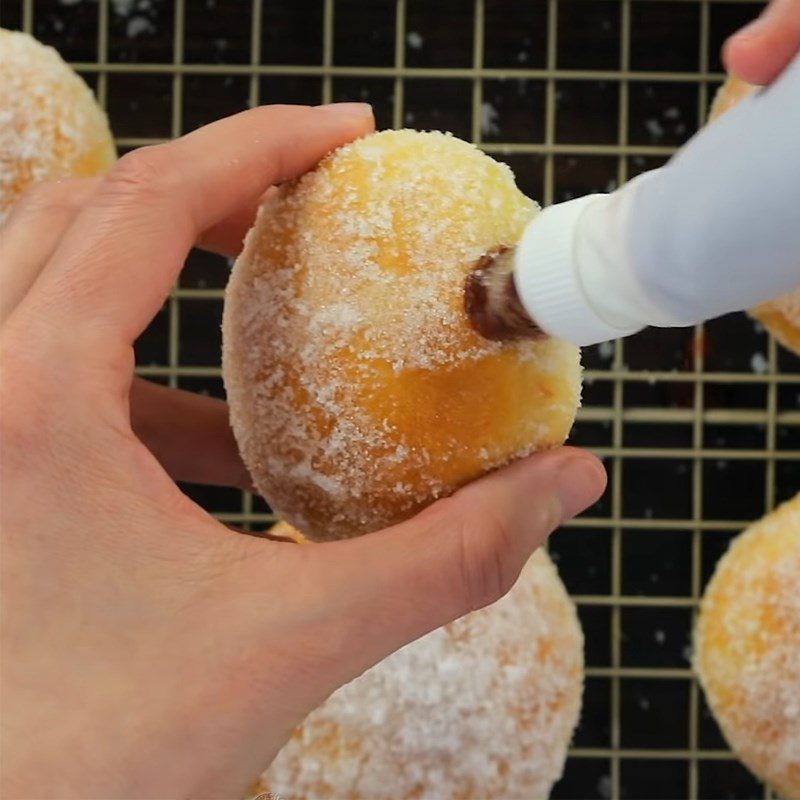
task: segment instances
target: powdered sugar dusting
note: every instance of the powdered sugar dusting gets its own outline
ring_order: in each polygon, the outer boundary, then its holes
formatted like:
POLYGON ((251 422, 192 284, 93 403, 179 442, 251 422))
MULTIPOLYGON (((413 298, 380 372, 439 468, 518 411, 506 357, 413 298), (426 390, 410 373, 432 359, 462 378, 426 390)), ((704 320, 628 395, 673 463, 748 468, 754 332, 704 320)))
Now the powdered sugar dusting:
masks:
POLYGON ((341 149, 312 173, 282 190, 262 208, 228 285, 223 326, 223 366, 234 431, 254 480, 275 510, 313 538, 334 538, 368 531, 406 517, 422 505, 509 459, 564 441, 578 404, 580 376, 577 348, 555 341, 502 344, 485 340, 471 329, 463 309, 463 281, 473 262, 499 243, 514 243, 538 208, 517 190, 510 170, 466 143, 445 134, 387 130, 341 149), (300 513, 312 527, 303 529, 300 513))
POLYGON ((54 49, 41 45, 25 33, 0 30, 0 224, 4 220, 14 202, 29 185, 43 180, 71 175, 85 175, 94 174, 108 167, 114 158, 113 146, 105 117, 87 86, 63 61, 54 49))
POLYGON ((312 713, 277 757, 254 793, 270 791, 286 800, 298 798, 416 798, 495 797, 503 800, 545 798, 562 772, 566 750, 579 714, 583 675, 583 639, 573 606, 548 557, 541 551, 532 558, 512 592, 493 606, 473 613, 410 644, 335 693, 324 705, 312 713))
POLYGON ((790 797, 800 797, 800 613, 800 498, 799 494, 737 538, 719 565, 704 597, 696 637, 696 666, 713 711, 729 743, 746 764, 780 793, 790 797))

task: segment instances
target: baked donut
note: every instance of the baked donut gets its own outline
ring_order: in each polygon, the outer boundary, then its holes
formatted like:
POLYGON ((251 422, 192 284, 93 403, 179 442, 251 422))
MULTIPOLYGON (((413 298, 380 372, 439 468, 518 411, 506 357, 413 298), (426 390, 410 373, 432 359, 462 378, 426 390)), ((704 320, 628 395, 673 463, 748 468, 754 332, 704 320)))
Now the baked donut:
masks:
POLYGON ((695 666, 711 708, 728 743, 750 770, 788 800, 800 798, 800 590, 800 493, 739 536, 719 563, 704 595, 695 634, 695 666))
POLYGON ((14 203, 27 187, 42 180, 72 176, 89 176, 105 172, 115 160, 116 153, 106 117, 85 82, 65 63, 54 49, 43 45, 25 33, 0 29, 0 224, 5 219, 14 203))
POLYGON ((432 800, 447 798, 543 800, 562 773, 568 745, 579 716, 583 682, 583 636, 573 605, 550 559, 540 550, 529 561, 511 592, 492 606, 470 614, 411 643, 336 692, 304 721, 251 792, 255 796, 268 792, 285 800, 333 800, 421 798, 432 800))
MULTIPOLYGON (((750 315, 763 324, 776 340, 787 348, 800 355, 800 286, 795 290, 784 294, 771 301, 766 302, 749 311, 750 315)), ((758 88, 737 78, 729 77, 717 93, 711 107, 709 122, 724 113, 758 88)), ((800 253, 798 253, 798 264, 800 267, 800 253)))
POLYGON ((563 442, 573 422, 580 396, 579 349, 552 339, 506 343, 487 341, 471 328, 464 306, 464 283, 469 272, 488 251, 515 243, 539 207, 517 189, 511 171, 468 143, 441 133, 404 130, 379 132, 337 150, 308 175, 279 189, 261 208, 228 283, 223 320, 223 371, 234 433, 255 485, 275 511, 313 540, 336 539, 370 532, 407 518, 438 497, 511 460, 563 442))

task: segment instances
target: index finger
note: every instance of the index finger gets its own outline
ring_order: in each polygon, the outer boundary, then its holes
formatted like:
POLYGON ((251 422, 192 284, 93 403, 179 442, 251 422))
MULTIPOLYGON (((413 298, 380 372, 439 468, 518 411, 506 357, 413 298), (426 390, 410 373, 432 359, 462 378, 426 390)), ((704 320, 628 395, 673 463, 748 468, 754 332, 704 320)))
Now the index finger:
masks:
POLYGON ((181 269, 187 253, 199 236, 248 204, 255 203, 270 185, 303 174, 337 146, 372 131, 373 119, 370 107, 359 103, 328 106, 270 106, 253 109, 207 126, 171 143, 140 149, 123 157, 100 186, 88 207, 81 213, 65 235, 30 296, 30 301, 45 306, 48 323, 62 329, 80 327, 83 334, 96 329, 119 344, 131 345, 159 309, 181 269))

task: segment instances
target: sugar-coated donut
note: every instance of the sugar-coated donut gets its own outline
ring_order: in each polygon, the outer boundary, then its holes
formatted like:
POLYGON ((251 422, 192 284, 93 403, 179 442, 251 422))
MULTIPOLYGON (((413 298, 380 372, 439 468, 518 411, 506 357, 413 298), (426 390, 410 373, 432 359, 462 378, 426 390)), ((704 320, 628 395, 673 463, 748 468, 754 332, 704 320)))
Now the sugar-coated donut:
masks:
POLYGON ((574 606, 547 555, 541 550, 531 558, 511 592, 494 605, 472 613, 413 642, 340 689, 304 721, 250 794, 270 792, 284 800, 398 800, 402 798, 484 800, 488 798, 542 800, 562 774, 567 748, 579 716, 583 682, 583 637, 574 606))
POLYGON ((85 82, 65 63, 54 49, 43 45, 25 33, 0 29, 0 224, 4 220, 16 200, 28 186, 43 180, 71 176, 89 176, 105 172, 115 160, 116 154, 107 119, 85 82))
POLYGON ((499 246, 514 244, 538 207, 518 190, 510 170, 469 144, 446 134, 384 130, 339 149, 305 177, 282 188, 261 209, 227 287, 223 325, 223 370, 234 432, 255 484, 276 512, 314 540, 360 535, 406 518, 434 499, 510 460, 563 442, 574 420, 580 392, 579 349, 555 340, 501 343, 486 341, 471 328, 464 307, 464 280, 479 257, 499 246))
POLYGON ((695 635, 695 666, 717 722, 729 744, 749 769, 788 800, 800 798, 800 588, 800 493, 740 535, 720 561, 704 595, 695 635))
MULTIPOLYGON (((763 324, 776 340, 800 356, 800 286, 796 289, 750 310, 749 314, 763 324)), ((758 88, 737 78, 730 77, 716 94, 709 116, 710 121, 731 108, 758 88)), ((800 266, 800 253, 798 253, 798 266, 800 266)))

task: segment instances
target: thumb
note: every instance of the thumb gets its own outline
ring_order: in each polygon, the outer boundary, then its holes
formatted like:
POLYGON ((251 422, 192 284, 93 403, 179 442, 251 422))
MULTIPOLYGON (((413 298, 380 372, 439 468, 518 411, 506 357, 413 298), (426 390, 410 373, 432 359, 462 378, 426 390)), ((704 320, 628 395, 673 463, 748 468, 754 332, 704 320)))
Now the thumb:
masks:
POLYGON ((599 461, 588 454, 568 447, 526 458, 466 486, 451 497, 438 502, 409 521, 369 536, 317 548, 321 562, 320 579, 326 583, 325 596, 333 599, 342 650, 335 662, 342 681, 349 680, 393 651, 433 629, 499 599, 512 587, 529 557, 558 525, 585 509, 603 493, 607 475, 599 461))
POLYGON ((766 85, 772 83, 793 59, 800 49, 800 0, 772 0, 757 18, 728 39, 723 48, 723 59, 727 71, 746 82, 758 85, 766 85))

